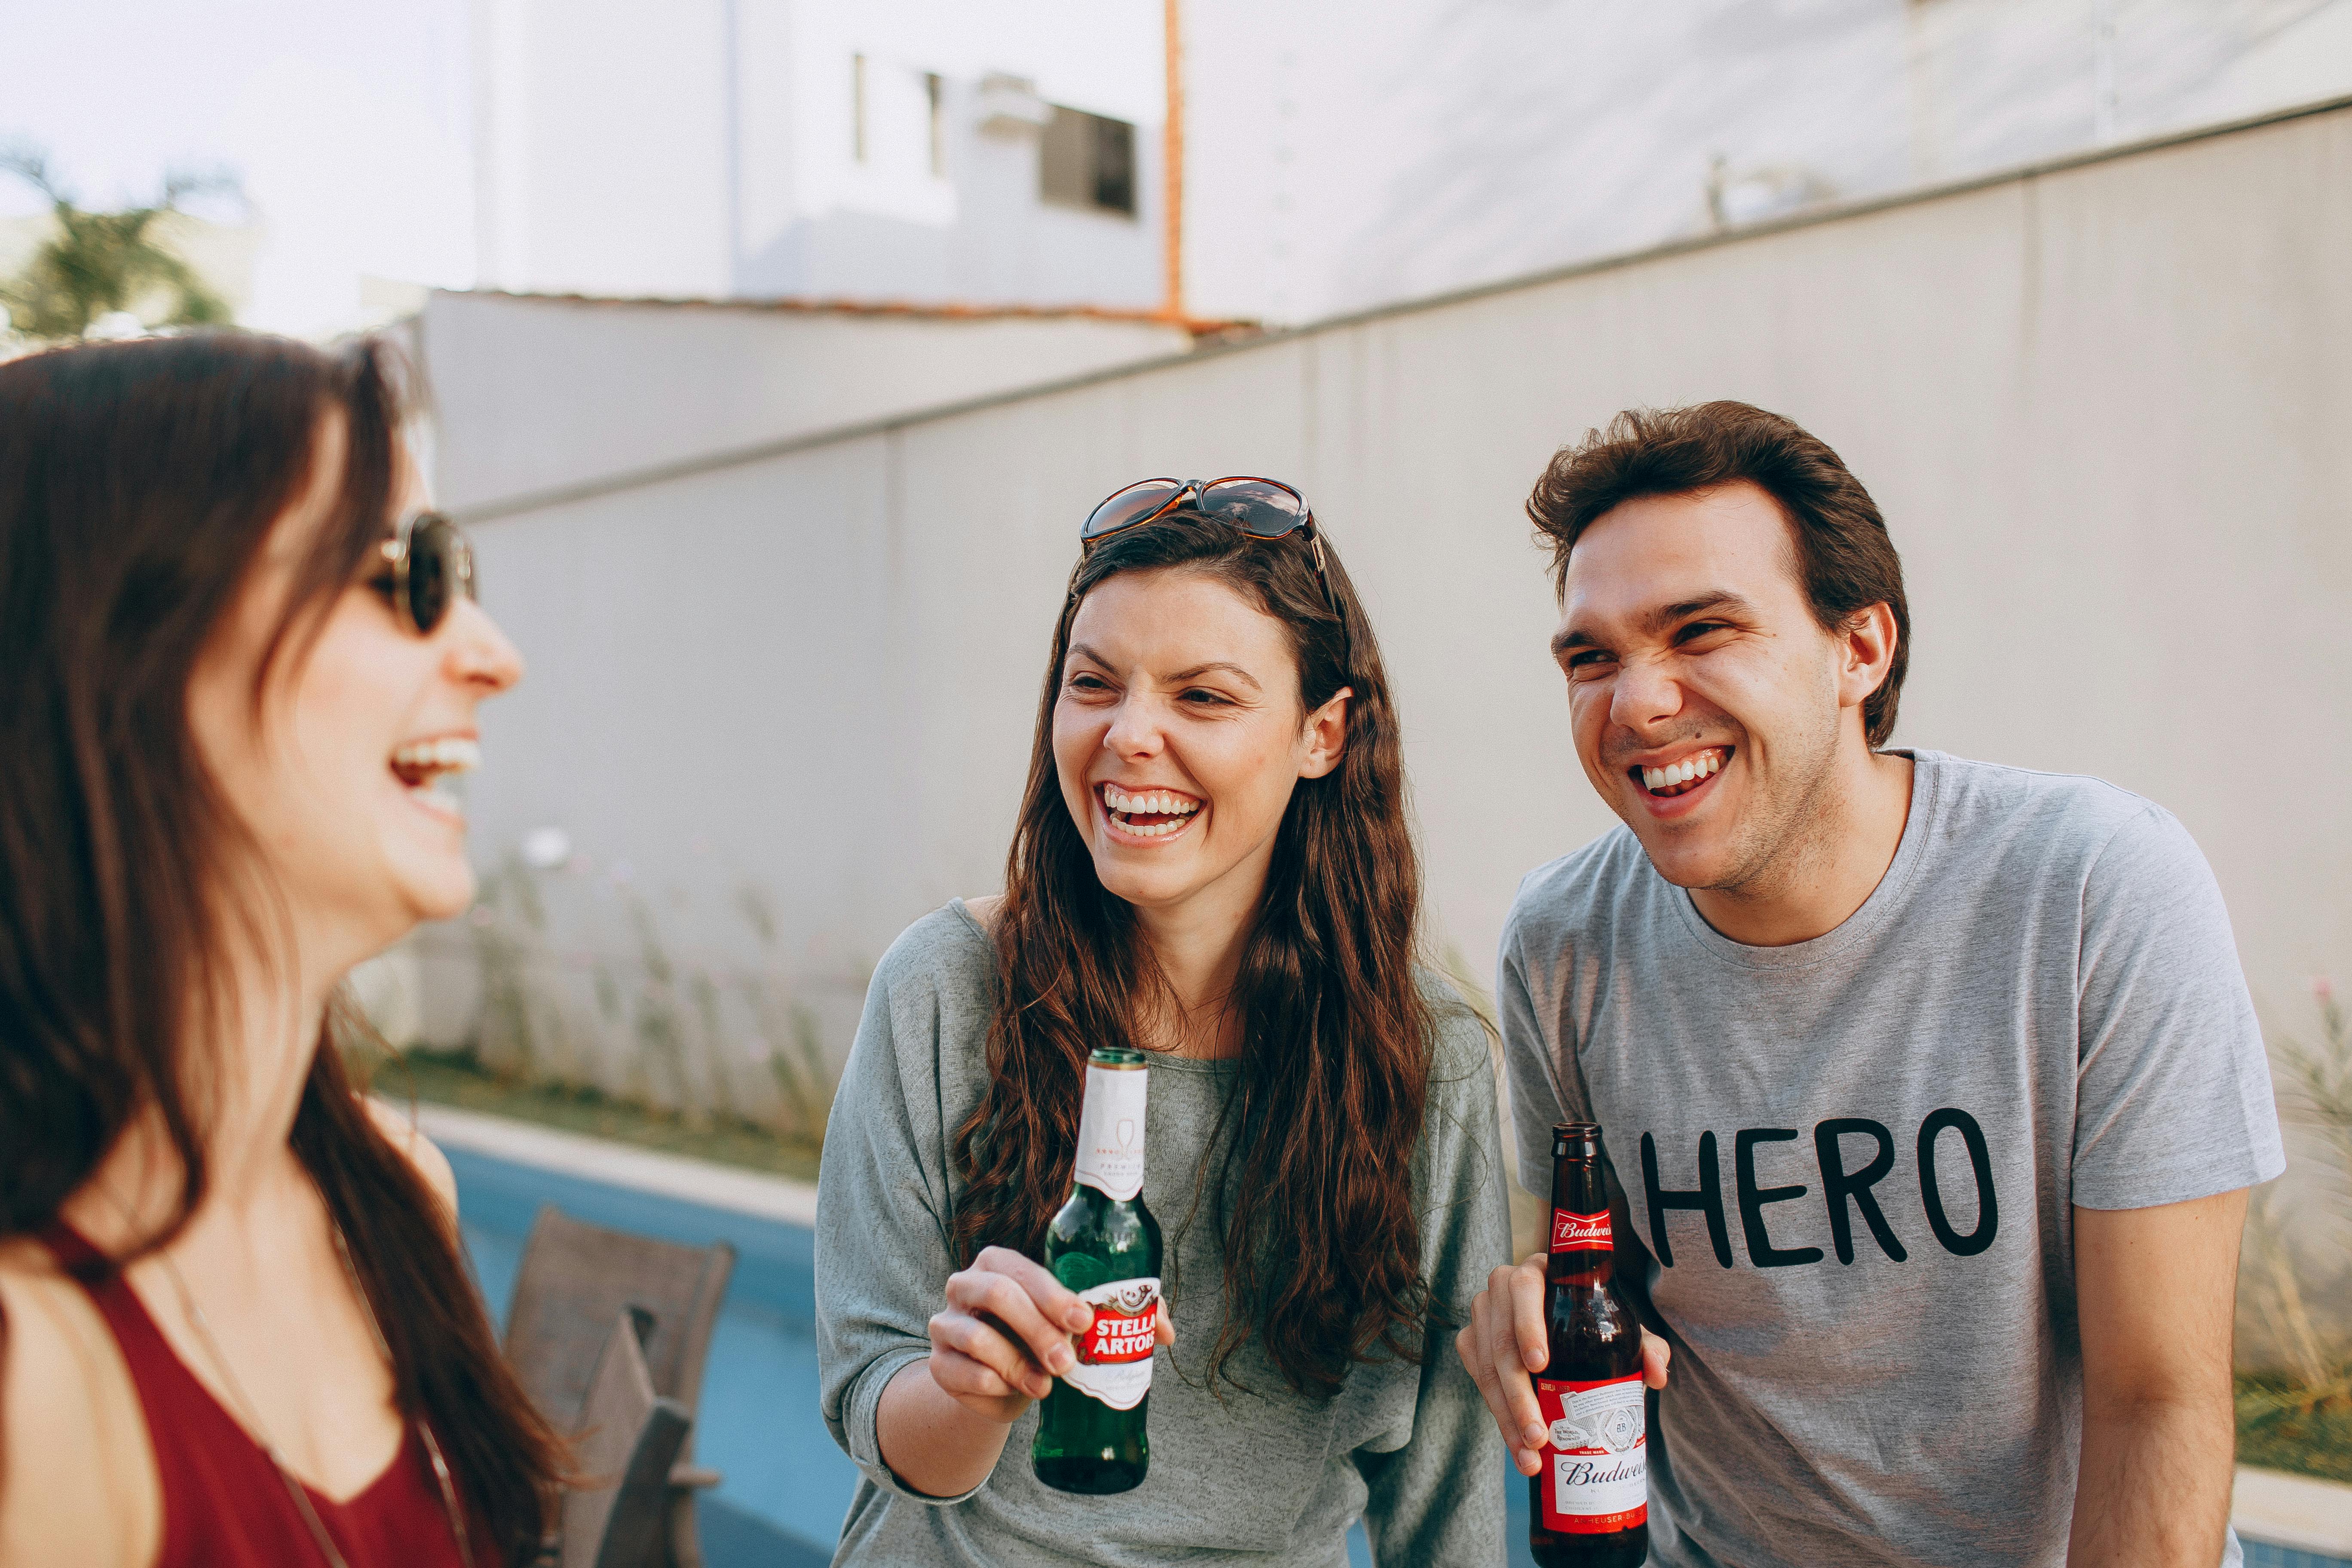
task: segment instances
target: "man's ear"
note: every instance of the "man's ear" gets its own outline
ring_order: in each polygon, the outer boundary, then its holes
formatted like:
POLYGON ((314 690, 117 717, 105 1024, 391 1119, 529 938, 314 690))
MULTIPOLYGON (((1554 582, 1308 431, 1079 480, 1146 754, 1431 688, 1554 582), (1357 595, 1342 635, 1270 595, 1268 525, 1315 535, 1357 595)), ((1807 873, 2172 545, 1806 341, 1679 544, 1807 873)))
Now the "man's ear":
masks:
POLYGON ((1320 778, 1338 767, 1346 745, 1348 711, 1353 689, 1343 687, 1308 717, 1305 726, 1307 750, 1298 772, 1301 778, 1320 778))
POLYGON ((1837 639, 1840 707, 1859 707, 1884 684, 1891 670, 1900 634, 1890 605, 1883 602, 1866 607, 1851 616, 1837 639))

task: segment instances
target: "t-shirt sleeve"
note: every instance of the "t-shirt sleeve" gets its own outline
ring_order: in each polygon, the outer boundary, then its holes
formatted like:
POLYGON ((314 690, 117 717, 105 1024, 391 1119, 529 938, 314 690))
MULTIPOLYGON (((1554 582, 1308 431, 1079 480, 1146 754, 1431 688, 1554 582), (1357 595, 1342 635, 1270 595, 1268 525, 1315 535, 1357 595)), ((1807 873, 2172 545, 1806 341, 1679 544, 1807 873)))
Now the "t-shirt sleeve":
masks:
POLYGON ((2085 882, 2079 973, 2079 1043, 2073 1203, 2084 1208, 2116 1209, 2157 1206, 2250 1186, 2282 1173, 2284 1162, 2263 1044, 2218 885, 2191 837, 2170 814, 2151 806, 2123 825, 2102 849, 2085 882))
POLYGON ((1549 1159, 1553 1125, 1563 1121, 1591 1119, 1571 1043, 1553 1038, 1559 1026, 1557 954, 1541 954, 1531 963, 1525 925, 1515 918, 1506 929, 1497 969, 1496 1006, 1522 1188, 1541 1197, 1549 1195, 1551 1176, 1549 1159), (1548 1010, 1536 1000, 1538 986, 1552 998, 1548 1010))
POLYGON ((921 1116, 926 1097, 910 1091, 900 1060, 905 1051, 920 1062, 933 1059, 940 1028, 937 989, 901 950, 887 956, 876 973, 828 1121, 821 1163, 814 1247, 815 1300, 822 1413, 834 1438, 876 1486, 922 1503, 950 1504, 972 1494, 934 1499, 899 1484, 879 1452, 877 1413, 882 1391, 902 1368, 929 1355, 929 1318, 940 1308, 946 1279, 953 1270, 946 1192, 935 1189, 944 1167, 944 1133, 934 1114, 921 1116))

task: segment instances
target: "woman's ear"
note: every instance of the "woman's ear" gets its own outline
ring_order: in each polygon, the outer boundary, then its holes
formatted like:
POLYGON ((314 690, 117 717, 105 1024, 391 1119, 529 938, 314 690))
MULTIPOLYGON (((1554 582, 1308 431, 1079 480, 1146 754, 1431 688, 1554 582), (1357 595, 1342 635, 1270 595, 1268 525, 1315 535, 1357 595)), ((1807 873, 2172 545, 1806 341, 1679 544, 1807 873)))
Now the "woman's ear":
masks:
POLYGON ((1348 709, 1352 697, 1352 689, 1343 687, 1307 718, 1303 731, 1305 749, 1298 773, 1301 778, 1319 778, 1337 768, 1346 747, 1348 709))

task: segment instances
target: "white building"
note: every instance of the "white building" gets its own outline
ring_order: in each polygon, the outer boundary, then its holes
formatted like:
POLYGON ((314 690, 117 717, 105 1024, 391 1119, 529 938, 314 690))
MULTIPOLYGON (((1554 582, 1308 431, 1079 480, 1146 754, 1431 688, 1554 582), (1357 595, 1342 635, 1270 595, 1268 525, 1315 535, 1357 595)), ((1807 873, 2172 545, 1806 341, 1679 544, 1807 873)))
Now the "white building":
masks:
POLYGON ((480 281, 487 288, 630 295, 802 297, 1148 308, 1165 305, 1167 22, 1178 24, 1182 302, 1195 316, 1307 321, 1684 238, 1812 205, 1883 196, 2112 143, 2235 120, 2352 91, 2352 0, 1698 0, 1653 6, 1216 0, 475 0, 480 281))
POLYGON ((480 287, 527 292, 1153 309, 1165 304, 1162 237, 1163 8, 1160 0, 1001 0, 984 6, 939 0, 475 0, 477 200, 480 287))

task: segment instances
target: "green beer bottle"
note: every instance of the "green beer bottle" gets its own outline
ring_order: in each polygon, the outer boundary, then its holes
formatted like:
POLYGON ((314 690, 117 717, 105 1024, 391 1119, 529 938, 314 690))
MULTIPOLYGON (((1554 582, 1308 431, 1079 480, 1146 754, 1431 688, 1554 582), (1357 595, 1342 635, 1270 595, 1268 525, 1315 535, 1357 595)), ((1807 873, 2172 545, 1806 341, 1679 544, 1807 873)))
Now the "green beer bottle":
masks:
POLYGON ((1097 1310, 1093 1325, 1074 1344, 1078 1363, 1055 1382, 1044 1400, 1032 1457, 1034 1474, 1047 1487, 1074 1493, 1108 1494, 1131 1490, 1146 1479, 1150 1454, 1145 1423, 1160 1287, 1160 1227, 1142 1200, 1148 1068, 1141 1050, 1101 1047, 1089 1056, 1071 1195, 1048 1226, 1044 1261, 1058 1280, 1097 1310))

